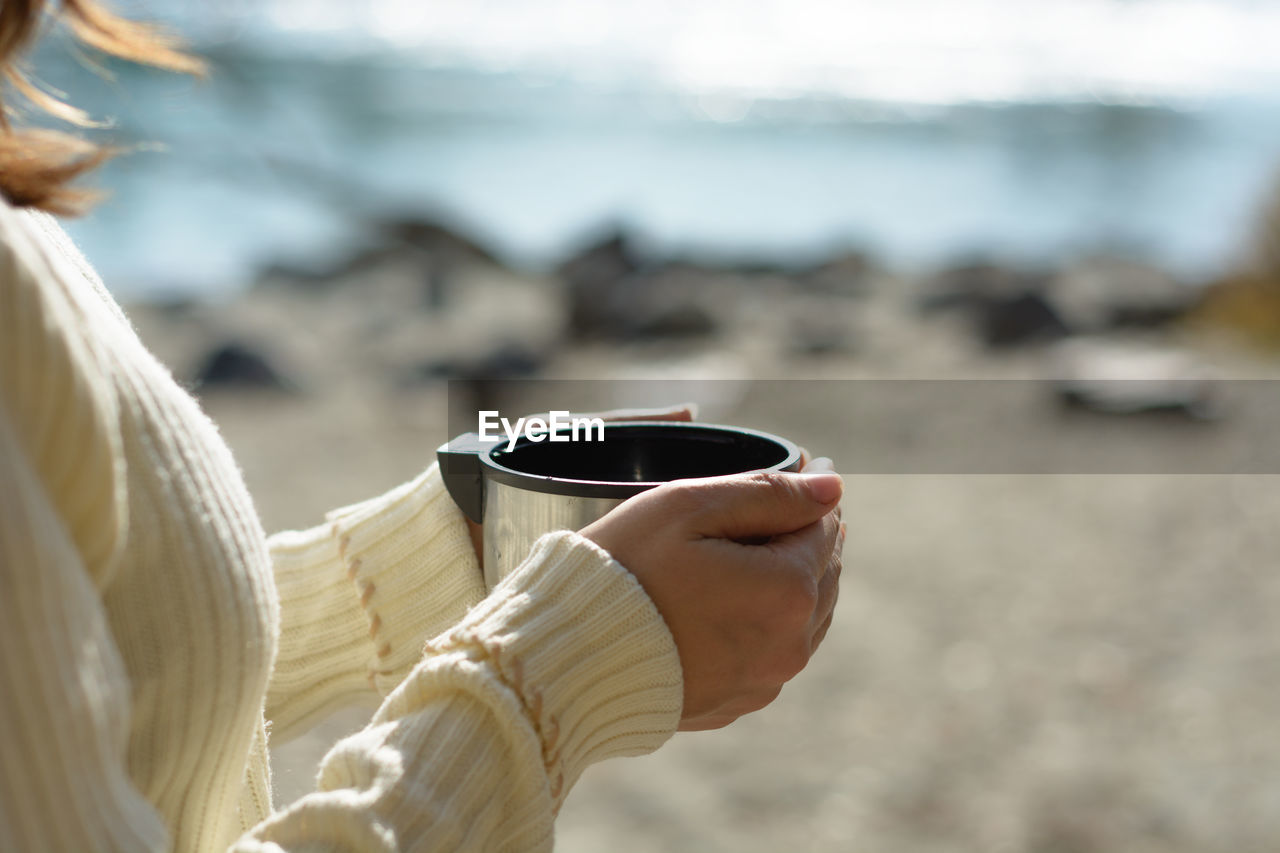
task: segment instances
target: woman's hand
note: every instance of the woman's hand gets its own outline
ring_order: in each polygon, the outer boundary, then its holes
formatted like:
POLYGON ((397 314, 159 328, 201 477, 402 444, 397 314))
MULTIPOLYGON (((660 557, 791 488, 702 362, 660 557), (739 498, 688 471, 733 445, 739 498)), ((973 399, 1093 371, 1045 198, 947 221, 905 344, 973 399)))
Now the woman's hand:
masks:
POLYGON ((683 731, 718 728, 773 701, 784 683, 801 671, 826 634, 837 597, 844 533, 838 506, 844 484, 826 458, 810 462, 803 473, 766 472, 668 483, 634 497, 583 530, 583 534, 605 548, 640 581, 663 616, 675 639, 684 673, 683 731))
MULTIPOLYGON (((599 418, 606 422, 641 421, 667 421, 690 422, 696 417, 697 407, 695 403, 683 403, 674 406, 648 409, 642 408, 618 409, 594 413, 575 413, 572 417, 599 418)), ((483 525, 466 518, 470 538, 481 569, 483 569, 483 525)), ((549 420, 549 413, 543 413, 532 417, 538 417, 545 421, 549 420)))

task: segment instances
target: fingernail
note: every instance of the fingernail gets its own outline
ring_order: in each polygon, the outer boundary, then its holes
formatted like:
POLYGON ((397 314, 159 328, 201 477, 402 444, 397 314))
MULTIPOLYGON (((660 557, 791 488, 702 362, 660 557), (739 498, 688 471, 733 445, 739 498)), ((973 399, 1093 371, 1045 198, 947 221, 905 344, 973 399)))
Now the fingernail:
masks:
POLYGON ((686 402, 672 408, 673 411, 687 410, 691 420, 697 420, 699 409, 697 402, 686 402))
POLYGON ((818 472, 808 472, 800 474, 813 500, 821 504, 831 503, 839 499, 843 490, 843 480, 839 475, 833 472, 820 471, 818 472))

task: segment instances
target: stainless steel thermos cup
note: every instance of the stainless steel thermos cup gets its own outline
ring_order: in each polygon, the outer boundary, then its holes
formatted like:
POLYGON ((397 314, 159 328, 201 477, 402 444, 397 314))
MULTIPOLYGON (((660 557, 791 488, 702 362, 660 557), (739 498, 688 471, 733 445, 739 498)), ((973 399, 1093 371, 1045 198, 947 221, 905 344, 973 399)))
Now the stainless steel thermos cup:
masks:
POLYGON ((736 427, 674 422, 619 422, 573 435, 527 434, 515 439, 482 440, 479 433, 462 434, 439 448, 437 454, 446 488, 466 517, 484 526, 483 544, 485 581, 490 589, 522 562, 539 536, 555 530, 583 528, 628 498, 667 481, 766 470, 797 470, 801 451, 789 441, 766 433, 736 427))

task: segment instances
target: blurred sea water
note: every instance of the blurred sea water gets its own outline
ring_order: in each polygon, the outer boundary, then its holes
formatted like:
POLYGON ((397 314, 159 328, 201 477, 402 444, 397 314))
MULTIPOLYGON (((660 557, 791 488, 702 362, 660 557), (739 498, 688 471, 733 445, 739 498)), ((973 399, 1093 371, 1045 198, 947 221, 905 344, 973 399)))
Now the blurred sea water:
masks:
POLYGON ((977 253, 1040 264, 1101 250, 1148 257, 1196 280, 1233 264, 1247 241, 1250 219, 1280 162, 1280 6, 1244 0, 1049 0, 1029 6, 1008 0, 902 0, 893 4, 846 0, 416 0, 219 0, 154 0, 140 11, 170 21, 213 65, 210 80, 197 82, 111 64, 112 78, 94 74, 62 44, 50 44, 36 63, 43 81, 115 125, 105 137, 148 146, 110 165, 101 178, 113 197, 71 231, 120 295, 228 295, 249 284, 262 266, 280 261, 322 268, 361 241, 372 217, 420 215, 456 224, 517 266, 545 268, 606 227, 622 224, 650 251, 798 265, 850 247, 870 250, 909 270, 977 253))

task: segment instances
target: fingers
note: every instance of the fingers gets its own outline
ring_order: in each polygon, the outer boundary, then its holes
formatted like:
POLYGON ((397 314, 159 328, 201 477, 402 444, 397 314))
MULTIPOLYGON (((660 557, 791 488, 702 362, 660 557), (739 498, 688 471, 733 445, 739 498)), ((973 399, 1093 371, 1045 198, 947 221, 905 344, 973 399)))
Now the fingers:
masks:
POLYGON ((827 615, 827 617, 815 633, 811 643, 811 655, 816 652, 824 639, 833 621, 834 612, 827 615))
POLYGON ((733 557, 744 577, 751 576, 759 583, 768 583, 769 591, 760 604, 772 643, 771 653, 758 659, 756 671, 762 683, 781 684, 798 674, 807 664, 834 612, 842 567, 843 536, 841 523, 831 514, 801 531, 779 537, 764 547, 738 548, 733 557))
MULTIPOLYGON (((842 545, 842 523, 836 510, 832 510, 816 522, 802 529, 773 537, 765 546, 770 553, 760 555, 760 559, 782 558, 786 563, 806 572, 812 572, 816 579, 821 579, 827 572, 833 556, 842 545)), ((744 555, 743 559, 753 559, 752 555, 744 555)))
MULTIPOLYGON (((777 686, 756 691, 748 697, 740 699, 702 715, 682 720, 678 729, 685 732, 715 730, 729 725, 740 717, 765 707, 780 695, 781 687, 777 686)), ((835 566, 825 574, 829 590, 823 593, 826 603, 818 609, 826 614, 818 624, 810 640, 809 655, 814 654, 825 638, 834 620, 834 606, 838 597, 838 584, 841 568, 837 556, 835 566)))
POLYGON ((765 472, 692 481, 678 481, 670 487, 680 494, 675 503, 687 518, 692 532, 698 536, 732 539, 756 539, 798 531, 820 520, 835 507, 843 493, 843 480, 833 471, 819 471, 811 473, 765 472))
MULTIPOLYGON (((697 417, 698 405, 692 401, 669 406, 648 408, 622 408, 596 412, 577 412, 570 414, 566 412, 557 413, 574 418, 597 418, 607 423, 616 422, 638 421, 691 422, 697 417)), ((550 422, 553 413, 548 411, 526 416, 526 421, 537 418, 545 423, 550 422)))
POLYGON ((834 472, 835 470, 833 461, 828 457, 822 457, 810 458, 805 450, 801 449, 801 473, 826 472, 834 472))
POLYGON ((837 530, 837 537, 831 549, 826 552, 826 557, 820 569, 821 574, 818 579, 818 599, 815 609, 815 625, 823 619, 833 609, 842 565, 840 553, 842 546, 837 530))
POLYGON ((790 630, 799 632, 805 654, 803 660, 789 659, 792 672, 782 673, 788 677, 798 673, 821 642, 831 622, 839 592, 846 528, 833 511, 820 521, 800 531, 776 538, 765 547, 744 551, 739 558, 740 564, 761 570, 782 565, 791 567, 791 572, 775 576, 778 583, 773 606, 779 613, 785 613, 785 623, 791 626, 790 630))
POLYGON ((590 417, 598 417, 607 422, 626 421, 650 421, 691 422, 696 418, 698 410, 697 404, 693 402, 686 402, 667 407, 653 408, 630 408, 610 410, 586 415, 590 417))
POLYGON ((838 600, 839 584, 843 562, 842 555, 845 539, 845 525, 839 524, 840 531, 826 569, 820 581, 818 605, 815 610, 814 617, 815 628, 810 641, 810 654, 816 651, 824 638, 833 620, 835 606, 838 600))

